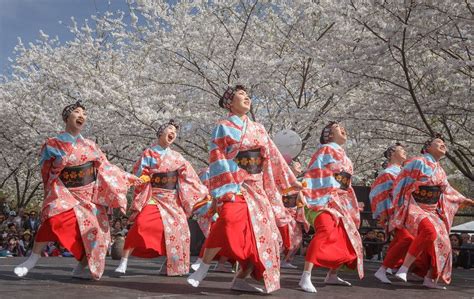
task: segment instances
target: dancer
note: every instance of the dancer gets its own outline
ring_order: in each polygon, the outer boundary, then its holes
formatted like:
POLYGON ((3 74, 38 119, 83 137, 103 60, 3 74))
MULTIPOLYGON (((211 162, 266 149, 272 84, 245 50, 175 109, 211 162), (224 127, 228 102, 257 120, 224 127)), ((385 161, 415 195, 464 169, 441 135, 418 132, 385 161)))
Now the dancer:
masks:
POLYGON ((406 153, 404 147, 399 143, 395 143, 384 152, 384 156, 387 160, 387 166, 378 176, 372 185, 369 197, 371 204, 373 218, 378 219, 381 226, 386 228, 387 235, 393 231, 394 237, 389 246, 386 255, 382 264, 375 274, 375 277, 384 283, 391 284, 391 281, 387 278, 386 273, 387 269, 395 269, 400 267, 411 243, 414 238, 406 229, 402 228, 399 229, 391 227, 393 214, 393 204, 392 191, 393 183, 400 172, 401 166, 406 159, 406 153))
POLYGON ((447 148, 441 136, 437 135, 425 142, 421 150, 422 156, 411 159, 404 167, 394 183, 393 194, 396 209, 394 220, 395 228, 406 228, 415 238, 410 247, 402 265, 395 276, 403 281, 407 282, 407 273, 416 260, 420 260, 413 271, 424 279, 423 285, 428 288, 446 289, 446 287, 438 285, 439 278, 447 284, 451 282, 452 261, 451 248, 449 233, 454 216, 458 209, 460 204, 473 204, 472 200, 465 197, 450 186, 445 172, 439 162, 445 155, 447 148))
MULTIPOLYGON (((298 267, 291 263, 297 251, 300 247, 302 242, 302 227, 305 223, 304 218, 304 201, 300 198, 303 196, 301 191, 292 191, 282 197, 283 202, 287 212, 291 216, 285 223, 281 223, 282 225, 277 224, 283 241, 283 249, 284 257, 280 268, 295 269, 298 267)), ((286 155, 282 155, 296 177, 302 173, 301 164, 290 157, 286 155)))
POLYGON ((220 106, 230 111, 229 117, 219 122, 212 135, 210 158, 210 178, 211 194, 217 201, 218 218, 211 230, 207 241, 202 263, 197 271, 188 277, 188 283, 197 288, 207 274, 210 263, 217 252, 239 262, 240 268, 232 283, 232 289, 241 291, 262 292, 264 291, 246 282, 245 278, 250 274, 257 280, 263 279, 267 293, 277 290, 280 286, 279 243, 275 217, 280 217, 279 213, 284 213, 284 207, 278 192, 292 187, 301 190, 301 185, 291 171, 276 147, 261 124, 251 121, 246 115, 251 106, 251 101, 244 86, 238 85, 228 88, 219 102, 220 106), (276 216, 271 207, 278 205, 280 209, 275 209, 276 216))
POLYGON ((345 130, 338 122, 330 122, 322 131, 320 138, 321 145, 312 158, 304 177, 308 187, 303 191, 308 207, 306 217, 310 224, 314 224, 315 233, 306 252, 304 271, 300 280, 299 285, 304 291, 313 293, 317 292, 311 281, 311 271, 313 266, 329 268, 325 281, 326 284, 344 285, 348 286, 352 284, 336 276, 338 269, 344 265, 352 269, 356 268, 361 279, 363 278, 363 250, 361 238, 358 231, 360 220, 359 204, 351 186, 351 180, 353 169, 352 163, 342 147, 346 143, 347 135, 345 130))
POLYGON ((41 171, 44 187, 44 200, 42 210, 42 223, 37 233, 31 256, 23 263, 14 269, 15 274, 21 277, 26 275, 36 264, 45 245, 49 242, 57 241, 69 251, 79 262, 73 271, 73 277, 88 278, 91 274, 93 279, 98 280, 102 276, 104 269, 106 252, 110 242, 110 229, 106 211, 108 207, 119 208, 124 212, 127 204, 126 195, 129 186, 133 184, 141 184, 143 181, 111 164, 93 141, 83 138, 81 133, 87 118, 84 105, 79 101, 65 107, 62 113, 62 118, 65 123, 65 131, 52 138, 48 138, 42 148, 41 155, 41 171), (90 273, 84 269, 88 265, 90 273))
MULTIPOLYGON (((202 201, 196 204, 193 209, 193 213, 197 218, 197 222, 207 241, 207 239, 211 228, 214 224, 218 217, 218 213, 216 211, 216 201, 209 197, 202 201)), ((225 263, 229 261, 234 267, 235 265, 235 261, 230 261, 227 257, 217 254, 213 259, 217 261, 217 265, 214 272, 235 273, 234 269, 229 269, 225 267, 225 263)), ((206 168, 200 172, 199 177, 204 185, 210 189, 209 180, 209 168, 206 168)), ((202 259, 206 245, 206 240, 202 246, 198 258, 195 263, 190 266, 195 271, 198 269, 202 261, 202 259)))
POLYGON ((144 258, 151 258, 164 255, 167 257, 166 266, 167 276, 183 275, 189 273, 190 259, 190 233, 187 220, 191 215, 194 204, 208 195, 208 190, 200 181, 198 176, 189 162, 184 159, 182 155, 170 148, 176 138, 179 127, 175 121, 171 120, 159 127, 157 134, 158 139, 156 143, 144 151, 134 167, 135 174, 139 176, 145 175, 151 178, 150 183, 136 188, 132 208, 132 219, 136 219, 126 237, 122 259, 115 271, 122 274, 126 272, 129 254, 144 258))

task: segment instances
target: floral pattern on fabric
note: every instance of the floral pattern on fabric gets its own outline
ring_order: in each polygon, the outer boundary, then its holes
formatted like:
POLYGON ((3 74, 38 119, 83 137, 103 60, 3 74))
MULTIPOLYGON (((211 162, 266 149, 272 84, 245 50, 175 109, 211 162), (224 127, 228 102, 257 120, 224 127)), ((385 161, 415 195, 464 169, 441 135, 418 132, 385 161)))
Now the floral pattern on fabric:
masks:
POLYGON ((181 154, 169 148, 163 149, 158 145, 154 145, 143 152, 141 157, 134 167, 134 172, 137 176, 146 175, 152 176, 155 173, 159 173, 177 171, 178 175, 177 190, 157 188, 152 188, 150 183, 135 188, 135 194, 131 209, 132 213, 131 219, 136 218, 137 214, 149 203, 150 199, 154 200, 163 220, 167 260, 167 275, 171 276, 189 274, 190 260, 190 233, 187 220, 191 215, 194 204, 208 195, 208 189, 200 181, 198 176, 189 162, 184 159, 181 154))

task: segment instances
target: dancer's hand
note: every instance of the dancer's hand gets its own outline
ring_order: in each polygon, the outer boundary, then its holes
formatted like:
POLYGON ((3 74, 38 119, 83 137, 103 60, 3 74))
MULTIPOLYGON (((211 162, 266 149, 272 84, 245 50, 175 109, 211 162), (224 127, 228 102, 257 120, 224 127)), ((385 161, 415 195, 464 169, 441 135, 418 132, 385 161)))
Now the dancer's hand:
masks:
POLYGON ((151 179, 150 176, 146 175, 141 175, 143 176, 140 176, 141 183, 140 181, 139 185, 148 183, 148 181, 149 183, 151 179))
POLYGON ((461 205, 460 204, 460 208, 468 207, 470 206, 474 206, 474 200, 470 199, 465 199, 461 205))
POLYGON ((302 195, 302 191, 301 190, 298 194, 296 206, 298 207, 296 208, 301 208, 308 205, 307 204, 307 203, 305 198, 303 194, 302 195))
POLYGON ((363 211, 365 206, 365 203, 363 202, 358 202, 358 205, 359 211, 363 211))

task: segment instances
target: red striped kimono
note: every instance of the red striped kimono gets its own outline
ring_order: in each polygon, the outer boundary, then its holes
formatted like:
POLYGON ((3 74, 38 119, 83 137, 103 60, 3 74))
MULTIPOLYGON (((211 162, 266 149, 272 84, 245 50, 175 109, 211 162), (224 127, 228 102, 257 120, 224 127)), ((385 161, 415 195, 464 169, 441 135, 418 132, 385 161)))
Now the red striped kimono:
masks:
POLYGON ((412 235, 416 236, 418 231, 418 227, 421 221, 428 219, 434 227, 437 233, 437 237, 434 243, 434 256, 431 257, 431 263, 437 280, 441 278, 446 283, 450 283, 451 279, 452 265, 451 245, 449 237, 449 233, 453 220, 454 216, 457 211, 460 204, 467 199, 462 195, 451 187, 449 183, 445 172, 439 163, 429 153, 422 156, 414 158, 407 162, 394 184, 393 196, 396 210, 394 220, 395 227, 400 228, 406 228, 412 235), (441 187, 441 196, 437 204, 425 204, 417 203, 414 199, 412 193, 418 190, 419 186, 437 186, 441 187))
MULTIPOLYGON (((328 212, 336 222, 336 226, 342 223, 344 231, 349 240, 350 246, 347 250, 354 253, 357 270, 360 278, 364 277, 363 266, 363 249, 360 235, 358 229, 360 222, 360 216, 357 199, 351 185, 345 190, 340 188, 340 184, 335 178, 335 174, 344 171, 352 175, 353 171, 352 163, 341 146, 335 143, 322 144, 313 156, 305 173, 304 179, 307 185, 303 192, 306 198, 307 203, 312 211, 318 212, 318 217, 322 217, 321 212, 328 212)), ((333 263, 325 263, 318 266, 334 269, 340 266, 333 263)), ((318 220, 311 216, 310 224, 316 223, 318 220)), ((311 257, 310 247, 308 248, 306 260, 311 257)), ((341 243, 345 237, 343 233, 337 243, 341 243)), ((316 231, 312 243, 318 236, 318 232, 315 226, 316 231)), ((334 255, 334 252, 326 252, 322 255, 334 255)), ((338 259, 338 257, 331 257, 330 259, 338 259)), ((321 242, 326 242, 329 240, 321 240, 321 242)), ((314 212, 306 215, 314 215, 314 212)), ((356 265, 348 264, 351 267, 356 265)))
POLYGON ((280 248, 279 241, 280 237, 276 223, 277 219, 283 219, 289 216, 286 212, 278 192, 297 185, 297 180, 262 125, 252 121, 246 115, 242 119, 232 113, 229 118, 219 122, 212 135, 210 158, 210 179, 211 195, 219 201, 218 209, 219 217, 213 226, 209 235, 207 248, 221 247, 221 240, 225 239, 232 244, 233 232, 224 230, 234 210, 238 207, 239 211, 247 219, 240 219, 235 221, 247 222, 251 232, 246 233, 247 238, 242 245, 242 250, 252 251, 242 255, 223 247, 221 254, 239 262, 245 269, 250 260, 255 266, 253 273, 254 277, 258 279, 263 278, 267 292, 271 292, 280 288, 280 248), (233 160, 240 151, 246 151, 259 148, 263 161, 263 172, 251 175, 233 160), (248 248, 250 243, 255 245, 248 248))
POLYGON ((387 229, 388 233, 394 230, 394 237, 390 244, 383 262, 383 265, 387 268, 399 268, 403 263, 403 261, 414 238, 406 229, 394 228, 392 224, 393 222, 393 199, 392 194, 394 182, 401 170, 400 166, 396 165, 390 165, 381 172, 372 185, 369 197, 371 204, 373 219, 379 219, 380 224, 387 229))

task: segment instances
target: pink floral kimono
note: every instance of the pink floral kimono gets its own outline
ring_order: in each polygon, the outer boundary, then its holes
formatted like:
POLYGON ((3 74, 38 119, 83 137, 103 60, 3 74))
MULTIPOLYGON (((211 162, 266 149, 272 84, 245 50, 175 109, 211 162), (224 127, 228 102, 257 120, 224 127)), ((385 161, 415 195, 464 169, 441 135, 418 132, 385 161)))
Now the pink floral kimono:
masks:
MULTIPOLYGON (((341 146, 335 143, 328 143, 320 146, 310 161, 308 169, 305 174, 304 179, 307 184, 307 188, 303 191, 309 208, 306 213, 309 223, 313 224, 315 219, 322 211, 329 212, 336 221, 336 223, 342 222, 343 226, 357 257, 357 270, 360 278, 362 279, 364 275, 363 266, 363 250, 361 238, 358 229, 360 225, 360 214, 356 197, 350 180, 345 182, 346 186, 342 188, 345 178, 340 176, 339 173, 353 174, 353 167, 352 163, 341 146)), ((307 252, 307 257, 312 253, 307 252)))
POLYGON ((109 223, 106 212, 108 207, 119 208, 125 212, 127 203, 126 194, 130 185, 140 179, 109 163, 105 156, 94 142, 79 135, 75 137, 65 132, 56 137, 47 139, 42 149, 41 156, 41 170, 44 186, 44 200, 42 210, 42 223, 49 218, 73 209, 77 219, 89 267, 93 278, 98 280, 103 274, 107 249, 110 243, 110 234, 109 223), (66 188, 62 179, 74 179, 85 174, 81 172, 60 173, 66 167, 82 165, 91 161, 96 171, 96 180, 84 186, 66 188))
POLYGON ((147 184, 135 188, 135 196, 132 205, 132 219, 135 218, 146 205, 155 205, 161 215, 163 223, 167 261, 167 275, 171 276, 188 274, 190 265, 190 233, 187 219, 191 216, 193 205, 208 195, 208 189, 201 182, 198 176, 189 162, 184 159, 181 154, 169 148, 164 149, 158 145, 154 145, 144 151, 140 159, 134 166, 134 172, 137 176, 146 175, 153 177, 154 174, 163 173, 177 172, 177 182, 176 189, 153 188, 151 182, 147 184))

